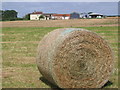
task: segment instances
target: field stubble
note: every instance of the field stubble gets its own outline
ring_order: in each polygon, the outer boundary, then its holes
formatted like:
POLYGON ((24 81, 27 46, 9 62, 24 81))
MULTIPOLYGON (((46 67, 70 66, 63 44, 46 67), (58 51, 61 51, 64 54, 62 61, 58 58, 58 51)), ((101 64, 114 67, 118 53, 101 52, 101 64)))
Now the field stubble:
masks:
MULTIPOLYGON (((2 48, 3 54, 2 52, 3 63, 2 61, 3 66, 2 79, 2 84, 3 88, 53 88, 53 86, 47 83, 45 83, 39 78, 42 78, 42 76, 39 72, 36 65, 36 57, 37 47, 39 42, 43 37, 44 35, 53 30, 62 27, 69 27, 72 25, 74 26, 72 27, 85 26, 80 28, 82 28, 87 29, 94 32, 98 33, 98 35, 102 36, 105 40, 109 42, 109 44, 113 50, 115 66, 114 71, 109 81, 113 84, 109 84, 104 88, 117 88, 118 86, 118 41, 118 27, 113 25, 117 25, 117 19, 109 19, 111 20, 103 19, 97 19, 96 21, 91 19, 87 20, 85 19, 81 19, 83 20, 73 20, 69 22, 68 21, 70 20, 62 21, 63 20, 55 21, 57 20, 49 21, 17 21, 7 22, 3 22, 2 38, 2 48), (96 27, 97 25, 99 26, 103 25, 107 25, 109 26, 96 27), (89 27, 91 25, 94 27, 89 27)), ((43 80, 46 82, 48 81, 43 80)))
POLYGON ((3 26, 1 27, 88 27, 103 26, 117 26, 118 24, 118 19, 116 18, 110 19, 107 18, 103 19, 78 19, 64 20, 47 20, 33 21, 7 21, 2 23, 3 26))

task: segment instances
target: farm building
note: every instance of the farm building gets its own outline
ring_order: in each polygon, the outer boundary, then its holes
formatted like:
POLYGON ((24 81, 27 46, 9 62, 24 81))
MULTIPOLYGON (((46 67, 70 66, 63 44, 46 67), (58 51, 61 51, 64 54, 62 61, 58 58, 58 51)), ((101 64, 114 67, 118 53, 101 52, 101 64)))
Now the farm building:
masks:
POLYGON ((53 15, 54 14, 56 13, 43 13, 43 16, 45 16, 45 20, 51 20, 53 15))
POLYGON ((34 12, 30 14, 30 20, 60 20, 67 19, 65 20, 69 19, 73 19, 86 18, 102 18, 106 17, 102 14, 97 13, 93 13, 87 14, 89 13, 84 13, 78 14, 80 13, 75 12, 68 14, 63 14, 49 13, 38 12, 34 12))
POLYGON ((56 20, 55 19, 59 20, 62 19, 60 20, 65 19, 69 19, 70 18, 70 14, 54 14, 52 15, 52 19, 56 20))
POLYGON ((80 14, 76 12, 74 12, 70 14, 70 19, 76 19, 80 18, 80 14))
POLYGON ((89 13, 89 18, 104 18, 104 15, 103 14, 95 13, 91 13, 90 15, 89 13))
POLYGON ((86 13, 80 13, 80 18, 89 18, 89 15, 86 13))
POLYGON ((42 12, 34 12, 30 14, 30 20, 39 20, 39 17, 44 13, 42 12))
POLYGON ((30 14, 30 20, 55 20, 55 19, 59 20, 62 19, 60 20, 65 19, 69 19, 70 18, 70 14, 63 14, 49 13, 38 12, 34 12, 30 14), (41 17, 42 15, 42 19, 41 17))

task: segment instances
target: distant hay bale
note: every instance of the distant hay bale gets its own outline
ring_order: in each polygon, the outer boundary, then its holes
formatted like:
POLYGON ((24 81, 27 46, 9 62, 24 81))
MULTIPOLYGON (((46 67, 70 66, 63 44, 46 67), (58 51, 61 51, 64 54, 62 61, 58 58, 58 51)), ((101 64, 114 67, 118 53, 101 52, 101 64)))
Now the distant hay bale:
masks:
POLYGON ((78 28, 63 28, 61 29, 57 29, 49 33, 41 40, 39 45, 38 50, 37 62, 38 68, 40 72, 47 80, 61 88, 101 88, 108 80, 112 72, 113 66, 113 57, 112 52, 106 41, 104 40, 99 36, 97 34, 87 30, 78 28))

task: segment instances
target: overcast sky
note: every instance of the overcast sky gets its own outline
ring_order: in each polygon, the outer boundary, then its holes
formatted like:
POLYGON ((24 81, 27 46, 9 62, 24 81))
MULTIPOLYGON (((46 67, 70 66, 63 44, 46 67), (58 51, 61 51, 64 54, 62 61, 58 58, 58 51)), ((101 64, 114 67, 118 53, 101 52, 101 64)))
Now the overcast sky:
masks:
POLYGON ((70 13, 75 11, 76 12, 82 13, 85 12, 92 12, 99 13, 107 15, 117 15, 118 13, 118 2, 2 2, 2 9, 5 10, 16 10, 18 13, 18 17, 22 17, 26 14, 28 13, 32 13, 34 10, 39 11, 41 11, 45 13, 70 13))

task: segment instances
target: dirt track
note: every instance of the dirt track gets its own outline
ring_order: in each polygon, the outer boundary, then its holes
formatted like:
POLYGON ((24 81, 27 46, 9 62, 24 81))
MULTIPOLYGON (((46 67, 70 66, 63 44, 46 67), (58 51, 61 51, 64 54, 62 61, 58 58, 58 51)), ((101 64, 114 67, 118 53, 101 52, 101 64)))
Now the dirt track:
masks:
POLYGON ((113 19, 107 18, 105 19, 83 19, 69 20, 48 20, 42 21, 44 20, 38 21, 8 21, 2 22, 2 27, 87 27, 102 26, 117 26, 118 24, 118 19, 116 18, 111 18, 113 19))

